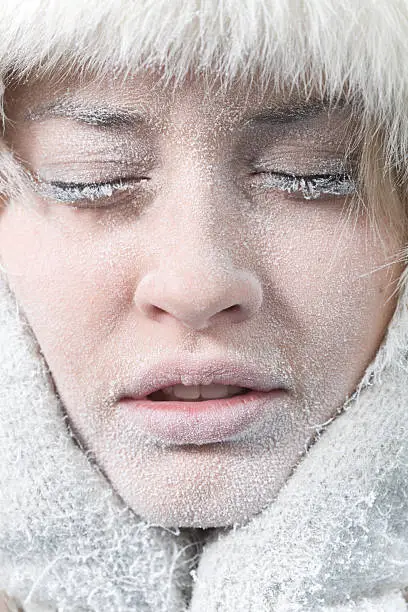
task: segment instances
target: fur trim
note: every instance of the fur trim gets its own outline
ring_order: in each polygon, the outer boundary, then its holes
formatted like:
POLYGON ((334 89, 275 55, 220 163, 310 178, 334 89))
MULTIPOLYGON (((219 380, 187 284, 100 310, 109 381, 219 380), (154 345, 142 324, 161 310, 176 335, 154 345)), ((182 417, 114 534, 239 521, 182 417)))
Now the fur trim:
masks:
MULTIPOLYGON (((408 585, 408 498, 406 491, 408 472, 408 441, 406 421, 408 402, 408 370, 407 349, 400 352, 396 338, 406 338, 408 327, 407 307, 396 310, 385 341, 363 379, 367 381, 344 406, 343 413, 336 417, 309 450, 279 492, 272 504, 245 525, 220 534, 206 545, 196 572, 196 581, 189 612, 225 612, 307 612, 396 612, 408 609, 401 591, 408 585)), ((399 305, 408 303, 408 286, 399 305)))
POLYGON ((34 335, 24 318, 4 276, 0 274, 0 568, 0 588, 21 601, 25 612, 53 612, 57 609, 66 612, 90 611, 141 612, 184 612, 191 584, 190 572, 200 548, 197 536, 190 530, 172 530, 151 525, 134 514, 115 492, 100 470, 78 444, 66 423, 66 417, 34 335))
POLYGON ((26 612, 64 611, 161 612, 314 612, 401 612, 407 608, 402 592, 408 585, 408 439, 406 421, 408 405, 408 284, 405 287, 383 343, 361 384, 340 415, 332 419, 268 507, 243 526, 215 530, 202 551, 198 530, 172 530, 151 526, 125 506, 93 461, 74 441, 36 340, 5 280, 0 277, 0 587, 21 601, 26 612))
MULTIPOLYGON (((0 396, 2 461, 0 467, 0 586, 23 598, 28 610, 37 604, 58 603, 64 610, 93 609, 182 611, 191 587, 190 577, 196 575, 190 612, 205 610, 291 610, 328 610, 340 602, 337 612, 355 609, 358 600, 361 611, 400 610, 406 608, 400 590, 408 584, 407 491, 408 448, 405 424, 407 409, 408 286, 407 282, 385 342, 364 377, 352 401, 316 443, 272 505, 247 525, 207 544, 196 574, 191 573, 198 544, 192 534, 175 534, 150 526, 130 512, 67 434, 62 413, 29 329, 22 327, 13 302, 4 301, 0 313, 0 396)), ((48 74, 58 67, 93 70, 102 75, 113 69, 127 73, 140 67, 161 66, 165 77, 181 79, 191 70, 216 73, 227 83, 237 76, 250 78, 258 71, 264 84, 293 85, 309 92, 313 88, 331 100, 345 91, 367 121, 372 118, 388 133, 387 156, 394 165, 405 166, 408 144, 408 3, 400 0, 108 0, 3 0, 0 6, 0 77, 12 72, 20 77, 34 70, 48 74)))
POLYGON ((102 73, 115 67, 126 72, 142 67, 161 66, 166 77, 183 78, 189 70, 215 71, 226 82, 237 76, 250 78, 258 71, 264 84, 274 81, 278 86, 286 83, 310 90, 312 86, 328 98, 347 91, 352 92, 352 98, 362 102, 363 115, 373 115, 388 134, 387 152, 391 162, 405 164, 408 147, 408 2, 401 0, 239 0, 136 0, 3 0, 0 9, 0 70, 4 74, 11 69, 22 75, 39 66, 45 72, 54 70, 57 64, 77 70, 86 67, 102 73))

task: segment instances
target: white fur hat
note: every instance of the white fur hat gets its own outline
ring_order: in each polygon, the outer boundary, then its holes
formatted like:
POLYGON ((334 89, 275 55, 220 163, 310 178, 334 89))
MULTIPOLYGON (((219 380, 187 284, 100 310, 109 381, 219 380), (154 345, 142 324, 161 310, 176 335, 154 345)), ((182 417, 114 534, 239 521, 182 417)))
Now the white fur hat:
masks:
MULTIPOLYGON (((182 601, 194 578, 191 612, 206 610, 266 610, 273 610, 378 611, 407 609, 399 590, 408 584, 408 497, 405 486, 408 480, 407 407, 408 281, 384 342, 359 385, 358 404, 349 406, 334 422, 328 437, 322 438, 271 507, 248 525, 208 544, 195 573, 190 572, 193 543, 170 532, 153 532, 123 507, 102 475, 90 468, 81 449, 68 440, 56 398, 44 364, 37 359, 37 347, 27 325, 22 327, 13 301, 0 301, 0 587, 23 599, 27 612, 46 602, 65 610, 182 610, 182 601)), ((290 84, 309 92, 313 89, 329 99, 346 94, 365 120, 374 122, 386 132, 389 161, 405 171, 408 142, 408 0, 0 0, 0 74, 7 88, 8 74, 51 73, 57 65, 70 69, 92 68, 102 74, 111 69, 126 73, 141 67, 158 66, 170 77, 182 78, 190 69, 214 72, 228 80, 259 73, 264 83, 290 84)))
POLYGON ((0 0, 0 69, 3 75, 11 70, 23 75, 35 68, 47 72, 59 64, 67 68, 88 66, 100 72, 114 68, 126 72, 138 67, 161 66, 167 76, 183 77, 189 70, 215 71, 227 81, 237 76, 250 76, 257 72, 265 83, 293 84, 309 91, 311 86, 328 98, 346 93, 357 103, 363 118, 373 118, 386 132, 386 146, 389 160, 405 172, 405 161, 408 148, 408 2, 404 0, 86 0, 0 0))

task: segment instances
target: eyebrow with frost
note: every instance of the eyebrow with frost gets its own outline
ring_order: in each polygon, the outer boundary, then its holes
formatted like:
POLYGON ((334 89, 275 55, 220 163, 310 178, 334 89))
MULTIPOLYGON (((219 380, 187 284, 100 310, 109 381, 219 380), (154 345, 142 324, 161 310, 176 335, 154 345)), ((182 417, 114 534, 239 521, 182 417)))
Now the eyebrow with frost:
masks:
MULTIPOLYGON (((44 121, 54 118, 59 118, 71 119, 77 122, 101 128, 110 129, 129 127, 137 125, 147 125, 151 123, 151 118, 136 110, 107 105, 89 105, 75 99, 59 99, 48 104, 29 109, 24 116, 25 121, 44 121)), ((254 114, 249 113, 245 114, 242 120, 243 124, 255 125, 269 124, 269 125, 294 123, 308 120, 330 110, 342 110, 346 105, 343 100, 337 101, 335 107, 330 108, 328 104, 320 100, 301 102, 297 101, 265 108, 254 114)))

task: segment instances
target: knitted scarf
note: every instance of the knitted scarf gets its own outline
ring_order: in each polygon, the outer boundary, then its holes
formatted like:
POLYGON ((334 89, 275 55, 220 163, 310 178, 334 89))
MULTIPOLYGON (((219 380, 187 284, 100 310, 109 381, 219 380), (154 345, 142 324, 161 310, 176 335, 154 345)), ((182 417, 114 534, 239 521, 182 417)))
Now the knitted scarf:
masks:
POLYGON ((18 599, 26 612, 60 611, 65 612, 213 612, 382 611, 396 612, 408 610, 402 591, 408 584, 408 362, 408 289, 402 295, 385 339, 354 395, 321 433, 269 507, 243 525, 212 530, 168 529, 150 525, 126 506, 72 434, 36 340, 4 278, 0 277, 0 587, 18 599))

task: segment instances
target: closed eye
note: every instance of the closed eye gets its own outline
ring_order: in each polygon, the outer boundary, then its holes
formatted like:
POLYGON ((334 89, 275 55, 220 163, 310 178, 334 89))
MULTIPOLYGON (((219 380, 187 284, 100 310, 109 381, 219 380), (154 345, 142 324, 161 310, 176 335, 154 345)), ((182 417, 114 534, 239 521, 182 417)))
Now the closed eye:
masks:
POLYGON ((262 190, 275 189, 289 193, 300 193, 304 199, 318 199, 324 195, 343 196, 351 195, 356 192, 357 186, 353 177, 348 173, 315 174, 311 175, 298 175, 280 172, 265 171, 252 172, 253 184, 262 190))
POLYGON ((81 183, 77 182, 52 181, 46 182, 35 182, 34 189, 43 196, 57 201, 69 203, 75 203, 79 201, 88 201, 103 200, 111 197, 114 193, 128 191, 133 187, 141 185, 149 181, 149 177, 142 177, 123 179, 115 179, 110 181, 81 183))

